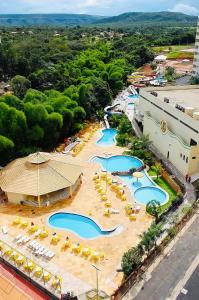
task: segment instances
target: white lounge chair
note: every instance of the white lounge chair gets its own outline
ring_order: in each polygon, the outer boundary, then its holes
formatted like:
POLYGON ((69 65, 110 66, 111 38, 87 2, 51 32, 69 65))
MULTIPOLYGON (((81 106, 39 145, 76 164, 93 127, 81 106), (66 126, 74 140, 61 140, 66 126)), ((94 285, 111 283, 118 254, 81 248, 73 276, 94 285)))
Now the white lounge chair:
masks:
POLYGON ((3 226, 2 229, 2 233, 4 234, 8 234, 8 230, 7 226, 3 226))
POLYGON ((120 210, 116 209, 110 209, 110 213, 113 214, 119 214, 120 212, 120 210))
POLYGON ((21 237, 22 239, 23 234, 18 234, 20 235, 17 235, 14 239, 15 242, 19 240, 21 237))
POLYGON ((38 229, 34 234, 33 236, 34 238, 39 236, 40 232, 41 234, 41 229, 38 229))

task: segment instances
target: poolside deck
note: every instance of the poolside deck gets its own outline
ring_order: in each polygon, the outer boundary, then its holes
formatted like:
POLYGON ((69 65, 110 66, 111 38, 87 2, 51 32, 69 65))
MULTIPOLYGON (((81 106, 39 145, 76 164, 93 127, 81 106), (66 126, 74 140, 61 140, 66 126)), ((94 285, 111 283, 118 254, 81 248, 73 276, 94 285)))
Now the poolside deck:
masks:
MULTIPOLYGON (((112 203, 112 207, 119 210, 121 214, 114 214, 109 217, 103 216, 104 210, 104 204, 95 190, 92 178, 95 172, 102 170, 98 164, 91 164, 89 160, 95 155, 102 156, 106 153, 114 155, 122 154, 125 149, 116 146, 106 147, 100 147, 95 144, 100 136, 100 131, 97 131, 76 158, 83 161, 85 166, 84 169, 82 185, 72 199, 63 201, 46 208, 35 208, 19 206, 8 204, 0 207, 1 218, 0 221, 0 226, 9 225, 9 238, 12 240, 15 236, 21 232, 27 233, 27 229, 21 229, 20 227, 10 225, 15 217, 18 216, 36 224, 41 227, 47 226, 51 235, 40 242, 56 253, 55 257, 50 262, 46 263, 41 258, 37 258, 37 262, 56 274, 63 276, 63 289, 65 293, 68 290, 73 290, 75 294, 81 294, 96 286, 95 271, 91 265, 91 261, 80 256, 72 254, 70 249, 65 251, 61 251, 61 246, 68 235, 74 242, 78 242, 85 246, 87 246, 105 253, 105 259, 98 264, 101 271, 99 273, 99 284, 100 288, 110 295, 119 285, 122 279, 122 274, 115 271, 120 268, 120 264, 123 253, 136 244, 139 240, 139 234, 146 230, 152 222, 152 218, 145 214, 145 207, 141 205, 141 210, 137 216, 137 221, 130 221, 126 215, 124 209, 125 203, 118 199, 112 191, 108 188, 108 198, 112 203), (102 236, 96 239, 90 240, 83 240, 72 233, 61 230, 55 230, 48 225, 48 219, 51 213, 60 212, 74 212, 90 216, 104 229, 111 229, 119 225, 123 226, 123 230, 120 234, 110 237, 102 236), (62 238, 58 245, 54 246, 50 244, 50 240, 54 231, 60 234, 62 238)), ((127 202, 133 201, 128 189, 126 187, 127 198, 127 202)), ((21 246, 19 250, 27 251, 27 246, 21 246)), ((33 260, 35 256, 29 254, 33 260)), ((0 240, 3 234, 0 233, 0 240)))

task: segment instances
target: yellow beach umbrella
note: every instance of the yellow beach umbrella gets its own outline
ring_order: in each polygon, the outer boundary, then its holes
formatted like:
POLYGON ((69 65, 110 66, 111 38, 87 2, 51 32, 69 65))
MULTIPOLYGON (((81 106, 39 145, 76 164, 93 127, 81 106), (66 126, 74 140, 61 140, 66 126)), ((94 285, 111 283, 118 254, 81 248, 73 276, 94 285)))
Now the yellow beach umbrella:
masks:
POLYGON ((61 285, 62 279, 61 277, 55 276, 52 282, 52 286, 55 288, 56 288, 61 285))
POLYGON ((26 260, 24 256, 21 255, 17 257, 16 262, 18 265, 22 265, 25 261, 26 260))
POLYGON ((27 227, 28 225, 28 221, 27 220, 23 220, 21 223, 22 228, 23 227, 27 227))
POLYGON ((3 244, 4 243, 0 242, 0 250, 4 249, 3 248, 3 244))
POLYGON ((98 261, 100 259, 100 255, 98 251, 93 251, 91 255, 91 259, 95 261, 98 261))
POLYGON ((13 225, 19 225, 21 223, 21 219, 19 218, 15 218, 13 221, 13 225))
POLYGON ((31 272, 32 272, 35 267, 35 263, 31 261, 28 261, 26 265, 24 267, 25 269, 31 272))
POLYGON ((36 225, 34 225, 29 228, 29 232, 33 233, 37 231, 38 230, 38 226, 36 225))
POLYGON ((44 229, 43 229, 41 233, 39 235, 40 238, 44 238, 48 237, 49 233, 48 230, 44 229))
POLYGON ((139 179, 144 177, 144 174, 140 172, 134 172, 133 175, 133 177, 137 178, 137 182, 138 180, 139 179))
POLYGON ((51 279, 51 274, 45 271, 44 270, 43 277, 44 281, 47 282, 51 279))
POLYGON ((11 248, 10 247, 6 247, 4 251, 4 254, 7 256, 11 256, 12 252, 13 252, 11 248))
POLYGON ((15 251, 13 251, 10 257, 12 258, 10 259, 16 260, 18 258, 19 254, 15 251))
POLYGON ((60 241, 60 236, 56 235, 51 238, 51 243, 55 245, 60 241))
POLYGON ((42 273, 42 268, 38 266, 35 268, 34 274, 36 277, 40 277, 42 273))
POLYGON ((77 243, 78 244, 73 244, 72 247, 72 251, 77 254, 80 253, 82 247, 81 244, 77 243))
POLYGON ((88 257, 91 253, 91 249, 88 247, 86 247, 82 249, 82 255, 86 257, 88 257))

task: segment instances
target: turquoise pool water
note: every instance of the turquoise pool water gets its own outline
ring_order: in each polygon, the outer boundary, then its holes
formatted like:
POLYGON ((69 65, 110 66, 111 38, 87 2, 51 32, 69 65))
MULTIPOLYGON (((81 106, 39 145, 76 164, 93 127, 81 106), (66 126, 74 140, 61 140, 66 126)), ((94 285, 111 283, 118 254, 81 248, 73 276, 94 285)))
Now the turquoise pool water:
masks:
MULTIPOLYGON (((145 171, 142 171, 143 177, 137 181, 137 179, 131 176, 119 176, 123 183, 127 185, 132 193, 135 197, 136 201, 142 204, 146 204, 148 202, 152 200, 156 200, 163 204, 167 202, 168 196, 166 192, 157 187, 155 183, 150 178, 145 171)), ((138 168, 143 165, 142 161, 135 157, 128 156, 122 155, 112 156, 108 158, 98 157, 93 158, 93 162, 98 163, 102 166, 102 168, 106 170, 111 173, 115 171, 127 171, 131 168, 138 168)))
POLYGON ((84 239, 91 239, 96 238, 100 236, 107 236, 114 232, 115 229, 110 231, 105 231, 100 228, 99 225, 94 222, 91 218, 81 215, 73 213, 66 213, 62 212, 64 213, 56 213, 49 217, 49 224, 53 227, 61 229, 66 229, 64 230, 70 231, 74 233, 80 237, 84 239))
POLYGON ((139 94, 135 95, 132 94, 127 97, 130 99, 134 99, 135 100, 139 99, 139 95, 137 95, 139 94))
POLYGON ((110 146, 115 145, 115 139, 117 132, 117 130, 112 128, 108 128, 110 129, 103 129, 102 132, 102 136, 97 142, 98 145, 101 146, 110 146))

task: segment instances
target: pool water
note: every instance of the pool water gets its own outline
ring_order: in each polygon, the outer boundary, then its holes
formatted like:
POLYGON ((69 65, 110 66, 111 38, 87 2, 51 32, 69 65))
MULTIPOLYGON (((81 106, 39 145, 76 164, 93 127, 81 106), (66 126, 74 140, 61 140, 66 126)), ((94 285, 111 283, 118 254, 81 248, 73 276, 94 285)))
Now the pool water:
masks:
MULTIPOLYGON (((128 186, 131 192, 135 197, 136 201, 142 204, 145 204, 151 200, 157 200, 160 204, 164 204, 168 201, 168 197, 167 193, 159 188, 147 174, 144 170, 142 172, 144 176, 138 180, 132 176, 119 176, 122 182, 128 186), (139 192, 137 191, 142 190, 139 192)), ((93 158, 93 162, 98 163, 102 166, 102 168, 106 170, 111 173, 115 171, 127 171, 131 168, 138 168, 143 165, 142 161, 135 157, 122 155, 118 155, 116 156, 112 156, 108 158, 101 157, 97 157, 93 158)))
POLYGON ((139 95, 138 94, 134 95, 132 94, 127 96, 129 97, 127 98, 137 100, 139 99, 139 95))
POLYGON ((102 132, 102 137, 97 141, 97 145, 102 146, 111 146, 115 145, 115 138, 117 134, 117 130, 112 128, 108 128, 110 129, 103 129, 102 132))
POLYGON ((84 239, 91 239, 96 238, 100 236, 108 236, 112 233, 113 233, 115 229, 110 231, 106 231, 102 230, 98 224, 94 222, 91 218, 81 215, 73 213, 68 213, 62 212, 64 213, 56 213, 49 217, 49 224, 53 227, 61 229, 66 229, 64 230, 70 231, 74 233, 80 237, 84 239))

